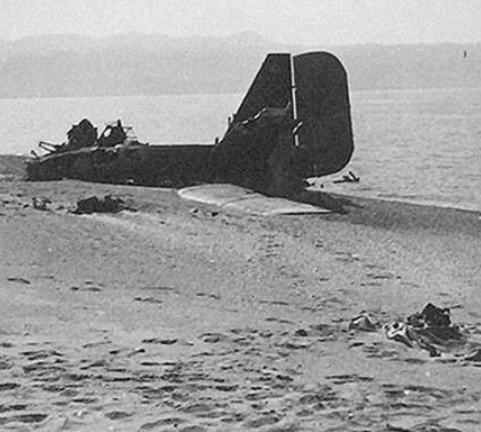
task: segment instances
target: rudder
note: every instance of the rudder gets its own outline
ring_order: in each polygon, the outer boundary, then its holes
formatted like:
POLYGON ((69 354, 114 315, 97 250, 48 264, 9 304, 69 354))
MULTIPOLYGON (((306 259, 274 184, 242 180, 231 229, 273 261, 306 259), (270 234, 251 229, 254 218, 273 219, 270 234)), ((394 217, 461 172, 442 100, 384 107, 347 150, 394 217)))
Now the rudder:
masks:
POLYGON ((347 80, 347 73, 338 59, 332 54, 325 52, 313 52, 294 56, 294 71, 296 90, 297 117, 303 124, 299 131, 299 150, 305 163, 299 164, 303 171, 312 171, 302 173, 304 177, 311 176, 323 176, 337 172, 346 166, 350 159, 354 150, 347 80))

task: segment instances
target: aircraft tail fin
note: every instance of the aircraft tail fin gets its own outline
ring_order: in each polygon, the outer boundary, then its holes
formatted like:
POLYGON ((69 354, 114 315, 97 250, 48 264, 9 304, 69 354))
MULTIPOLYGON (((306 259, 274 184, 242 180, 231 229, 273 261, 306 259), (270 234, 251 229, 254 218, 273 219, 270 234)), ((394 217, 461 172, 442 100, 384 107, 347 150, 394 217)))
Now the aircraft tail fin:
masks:
MULTIPOLYGON (((354 149, 346 71, 338 59, 329 52, 311 52, 295 56, 285 53, 269 54, 263 63, 233 119, 233 124, 238 125, 244 121, 252 118, 264 108, 284 108, 290 110, 289 117, 296 120, 291 124, 300 126, 296 132, 296 139, 292 138, 292 144, 295 148, 291 165, 297 176, 302 178, 328 175, 339 171, 346 166, 352 155, 354 149)), ((252 146, 251 142, 243 143, 243 135, 239 134, 237 146, 252 146)))
POLYGON ((269 54, 263 63, 234 117, 234 122, 241 122, 255 115, 262 109, 266 107, 276 108, 283 108, 292 102, 292 88, 291 65, 290 67, 291 58, 290 54, 277 53, 275 54, 269 54))
POLYGON ((338 59, 330 53, 324 52, 312 52, 294 56, 294 76, 296 92, 297 116, 302 123, 298 133, 298 139, 300 154, 309 164, 301 164, 304 176, 323 176, 337 172, 346 166, 350 159, 354 150, 347 79, 347 73, 338 59))

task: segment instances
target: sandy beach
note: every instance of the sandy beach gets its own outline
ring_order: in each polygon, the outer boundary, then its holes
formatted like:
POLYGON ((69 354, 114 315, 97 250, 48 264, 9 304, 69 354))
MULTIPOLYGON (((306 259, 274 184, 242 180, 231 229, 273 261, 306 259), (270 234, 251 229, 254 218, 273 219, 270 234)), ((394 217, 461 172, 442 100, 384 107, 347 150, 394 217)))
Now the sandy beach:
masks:
POLYGON ((222 431, 477 432, 481 429, 481 225, 480 213, 351 197, 346 199, 346 214, 262 217, 237 213, 182 200, 174 190, 86 183, 69 180, 54 182, 23 182, 19 161, 2 157, 0 190, 0 431, 222 431), (381 326, 419 311, 428 303, 451 309, 451 318, 466 334, 467 342, 431 358, 428 352, 387 339, 381 326), (75 215, 70 212, 81 198, 110 195, 123 199, 130 209, 114 214, 75 215), (348 330, 351 319, 365 310, 378 323, 377 331, 348 330), (34 208, 32 199, 45 197, 50 201, 45 211, 34 208))

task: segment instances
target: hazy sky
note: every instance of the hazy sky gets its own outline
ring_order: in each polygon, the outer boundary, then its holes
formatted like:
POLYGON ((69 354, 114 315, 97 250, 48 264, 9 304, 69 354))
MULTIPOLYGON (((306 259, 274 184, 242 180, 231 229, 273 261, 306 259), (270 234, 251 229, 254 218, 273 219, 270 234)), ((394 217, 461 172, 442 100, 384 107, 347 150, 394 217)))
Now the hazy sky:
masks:
POLYGON ((203 35, 224 35, 244 31, 255 31, 275 41, 291 43, 324 44, 346 44, 372 42, 378 43, 447 42, 481 42, 481 0, 0 0, 0 39, 15 39, 28 35, 51 33, 78 33, 99 36, 128 32, 159 33, 176 36, 203 35))

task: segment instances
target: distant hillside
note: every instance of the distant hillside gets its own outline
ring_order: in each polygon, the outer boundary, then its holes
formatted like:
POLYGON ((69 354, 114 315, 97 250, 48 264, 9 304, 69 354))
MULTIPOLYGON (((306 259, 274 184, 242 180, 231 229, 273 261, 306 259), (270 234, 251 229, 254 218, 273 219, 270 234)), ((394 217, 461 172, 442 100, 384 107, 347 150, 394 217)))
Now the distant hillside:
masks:
POLYGON ((26 38, 11 42, 0 41, 0 97, 104 96, 109 95, 141 95, 244 92, 252 79, 266 54, 273 51, 300 52, 318 49, 331 51, 341 59, 349 73, 351 89, 418 88, 453 87, 476 87, 481 85, 481 44, 458 44, 395 46, 369 45, 330 47, 289 46, 276 44, 251 33, 244 33, 223 38, 215 37, 172 38, 162 35, 129 34, 100 39, 76 35, 54 35, 26 38))

